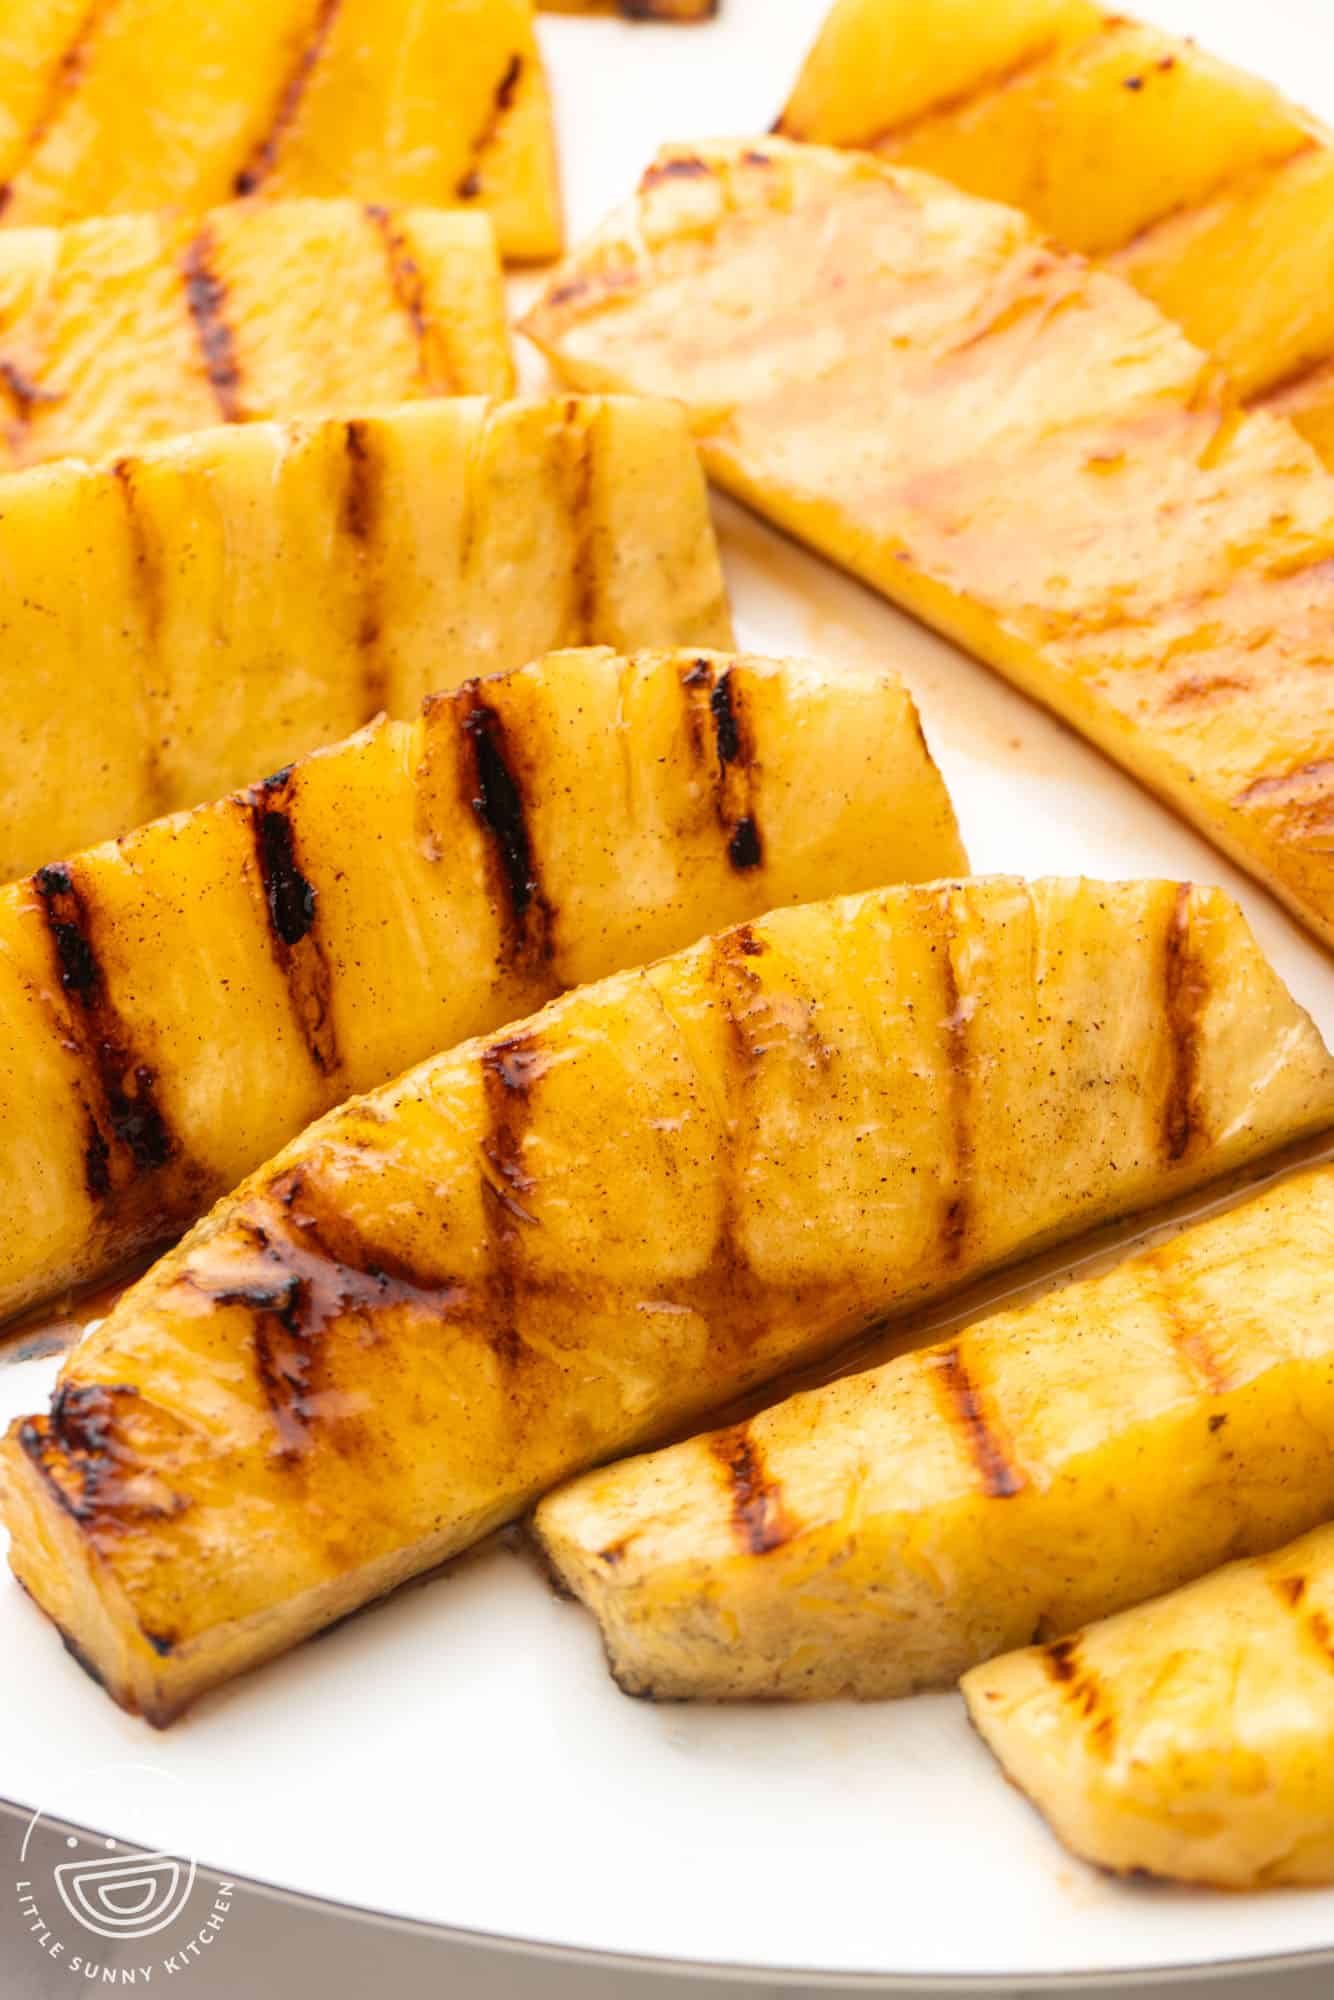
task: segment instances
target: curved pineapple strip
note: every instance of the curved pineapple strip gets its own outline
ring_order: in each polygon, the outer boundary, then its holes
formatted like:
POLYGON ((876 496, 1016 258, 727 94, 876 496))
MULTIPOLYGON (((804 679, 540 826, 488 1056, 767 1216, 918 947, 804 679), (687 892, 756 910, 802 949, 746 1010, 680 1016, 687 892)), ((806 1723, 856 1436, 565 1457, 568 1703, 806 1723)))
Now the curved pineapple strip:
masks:
POLYGON ((692 409, 707 467, 719 482, 999 669, 1127 766, 1284 899, 1326 942, 1334 942, 1334 738, 1329 635, 1334 615, 1334 482, 1292 428, 1267 416, 1244 417, 1216 368, 1132 288, 1042 239, 1022 216, 864 156, 775 142, 669 149, 647 173, 638 196, 557 277, 527 326, 571 381, 680 396, 692 409))
POLYGON ((428 693, 519 665, 553 648, 599 641, 627 651, 644 644, 727 646, 731 628, 703 477, 682 413, 667 404, 633 400, 570 399, 490 405, 469 399, 425 401, 373 418, 316 425, 249 425, 195 435, 95 469, 69 462, 0 480, 0 598, 7 672, 0 693, 0 875, 7 878, 164 813, 196 804, 355 730, 380 711, 410 717, 428 693))
POLYGON ((883 158, 934 172, 965 190, 1022 208, 1064 245, 1109 262, 1180 324, 1192 340, 1222 360, 1246 398, 1273 402, 1328 457, 1334 457, 1334 291, 1323 278, 1334 260, 1334 143, 1328 130, 1270 86, 1211 57, 1193 43, 1078 0, 1025 0, 999 9, 986 0, 837 0, 777 127, 790 138, 869 148, 883 158))
POLYGON ((582 1478, 541 1502, 534 1525, 559 1577, 598 1617, 615 1679, 628 1691, 672 1698, 885 1698, 951 1684, 994 1653, 1064 1632, 1183 1583, 1235 1555, 1268 1550, 1334 1514, 1334 1167, 1297 1178, 1110 1271, 976 1324, 947 1341, 787 1400, 750 1421, 582 1478))
POLYGON ((507 395, 514 387, 501 276, 490 223, 482 214, 368 207, 343 200, 232 204, 192 221, 149 215, 108 218, 52 229, 0 231, 0 469, 8 470, 70 454, 93 459, 222 422, 288 417, 314 418, 436 395, 507 395))
POLYGON ((1223 894, 1164 884, 994 881, 899 889, 781 912, 554 1001, 543 1013, 435 1059, 327 1116, 217 1209, 122 1301, 66 1362, 50 1413, 14 1425, 0 1453, 15 1573, 117 1700, 162 1723, 195 1696, 472 1542, 575 1470, 654 1438, 796 1362, 828 1351, 870 1322, 1035 1246, 1196 1183, 1334 1113, 1334 1063, 1223 894))
POLYGON ((172 208, 194 213, 244 195, 341 195, 398 206, 476 207, 489 213, 507 259, 555 256, 561 245, 559 190, 549 95, 533 30, 531 0, 267 0, 211 0, 206 7, 145 0, 11 0, 0 55, 0 214, 8 224, 59 224, 94 215, 172 208))
POLYGON ((1011 1654, 975 1669, 962 1683, 972 1720, 1007 1774, 1075 1853, 1109 1871, 1233 1889, 1334 1883, 1334 1529, 1326 1526, 1263 1560, 1237 1563, 1176 1593, 1044 1647, 1011 1654))
POLYGON ((719 925, 840 890, 954 874, 967 867, 944 786, 924 746, 912 701, 898 680, 711 654, 573 652, 431 699, 417 724, 383 723, 245 792, 50 867, 0 893, 0 1171, 8 1221, 0 1246, 0 1315, 76 1280, 97 1278, 182 1227, 327 1107, 464 1038, 531 1011, 559 991, 678 947, 719 925))

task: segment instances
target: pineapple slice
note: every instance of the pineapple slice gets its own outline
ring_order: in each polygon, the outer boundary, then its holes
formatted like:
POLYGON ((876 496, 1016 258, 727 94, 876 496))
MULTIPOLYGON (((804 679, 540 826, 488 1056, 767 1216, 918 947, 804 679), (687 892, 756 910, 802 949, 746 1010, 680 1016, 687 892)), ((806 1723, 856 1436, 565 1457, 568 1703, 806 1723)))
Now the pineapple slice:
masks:
MULTIPOLYGON (((1334 257, 1334 148, 1327 130, 1264 83, 1209 56, 1192 43, 1075 0, 1033 0, 999 10, 987 0, 837 0, 778 125, 787 136, 821 143, 870 147, 882 157, 935 172, 967 191, 1022 207, 1063 244, 1110 262, 1228 368, 1246 397, 1268 400, 1293 377, 1334 361, 1334 290, 1320 279, 1334 257)), ((1281 408, 1334 463, 1334 381, 1321 372, 1300 402, 1285 399, 1281 408)))
POLYGON ((1199 1182, 1334 1114, 1334 1063, 1223 894, 1176 884, 976 881, 891 890, 780 912, 556 1000, 542 1013, 443 1055, 326 1117, 221 1205, 123 1299, 67 1360, 49 1414, 15 1424, 0 1451, 14 1571, 118 1701, 164 1723, 195 1696, 475 1541, 574 1470, 652 1439, 901 1308, 1033 1247, 1199 1182))
POLYGON ((506 258, 544 258, 558 253, 561 241, 558 181, 548 90, 533 31, 531 0, 281 0, 211 0, 208 6, 181 6, 178 0, 118 0, 114 6, 70 0, 13 0, 0 53, 0 213, 8 223, 63 223, 93 215, 171 207, 197 212, 242 195, 343 195, 396 206, 477 207, 489 212, 506 258))
POLYGON ((1196 1577, 1233 1555, 1268 1550, 1334 1514, 1334 1167, 1297 1178, 1112 1270, 982 1322, 945 1342, 792 1398, 746 1423, 586 1476, 541 1502, 535 1528, 560 1580, 598 1616, 615 1679, 629 1692, 672 1698, 883 1698, 948 1684, 993 1653, 1065 1632, 1196 1577))
POLYGON ((161 814, 203 801, 355 730, 379 711, 410 717, 428 693, 520 664, 560 645, 729 645, 730 625, 703 477, 681 412, 648 401, 571 398, 490 405, 469 399, 423 401, 375 418, 310 426, 249 425, 203 433, 97 469, 67 462, 0 481, 0 575, 8 671, 0 701, 0 867, 6 879, 161 814))
POLYGON ((1334 613, 1334 485, 1309 446, 1280 420, 1243 414, 1215 367, 1131 287, 1041 239, 1022 216, 866 156, 775 142, 668 149, 646 175, 637 200, 571 261, 529 318, 528 329, 572 382, 678 396, 692 409, 707 465, 719 482, 992 664, 1115 756, 1272 889, 1327 942, 1334 943, 1334 733, 1329 634, 1334 613))
POLYGON ((277 417, 317 417, 440 394, 507 396, 514 386, 501 276, 489 220, 479 213, 391 210, 342 200, 231 204, 188 224, 160 216, 132 216, 0 233, 0 396, 8 415, 0 437, 0 470, 71 455, 95 458, 217 423, 277 417))
POLYGON ((1334 1528, 1325 1527, 1264 1560, 1242 1561, 1158 1601, 1047 1646, 1012 1654, 973 1670, 962 1684, 972 1720, 1006 1772, 1075 1853, 1110 1871, 1234 1889, 1334 1883, 1334 1528))
POLYGON ((430 700, 418 723, 384 722, 250 790, 51 867, 0 892, 0 993, 7 1027, 0 1073, 0 1181, 8 1190, 8 1226, 0 1241, 0 1316, 72 1283, 106 1276, 143 1245, 164 1241, 330 1105, 457 1041, 536 1008, 560 990, 678 947, 717 926, 845 889, 949 875, 967 869, 947 794, 924 745, 912 701, 897 679, 710 654, 570 652, 430 700))

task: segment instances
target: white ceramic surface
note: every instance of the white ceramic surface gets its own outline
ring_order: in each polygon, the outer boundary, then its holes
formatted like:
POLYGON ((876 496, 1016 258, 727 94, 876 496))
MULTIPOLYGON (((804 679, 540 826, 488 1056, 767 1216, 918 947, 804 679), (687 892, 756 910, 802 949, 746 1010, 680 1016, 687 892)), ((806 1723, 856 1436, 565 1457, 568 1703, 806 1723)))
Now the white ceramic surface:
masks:
MULTIPOLYGON (((301 1891, 448 1926, 588 1950, 806 1974, 1028 1978, 1208 1964, 1334 1948, 1334 1893, 1227 1898, 1116 1886, 1069 1860, 993 1768, 952 1695, 872 1707, 729 1710, 641 1705, 619 1696, 605 1674, 593 1624, 553 1598, 527 1563, 501 1546, 484 1551, 208 1702, 164 1737, 121 1714, 82 1675, 6 1574, 0 1585, 0 1796, 301 1891)), ((1283 974, 1334 1037, 1334 968, 1273 903, 1094 753, 990 676, 730 505, 717 509, 744 644, 901 667, 917 694, 979 870, 1180 875, 1221 882, 1238 894, 1283 974)), ((767 128, 823 10, 823 0, 726 0, 723 20, 701 31, 631 28, 610 20, 543 22, 558 93, 572 229, 579 234, 625 193, 659 139, 767 128)), ((1334 116, 1329 0, 1144 0, 1155 17, 1262 71, 1334 116)), ((36 1407, 48 1392, 55 1362, 0 1366, 0 1417, 36 1407)))

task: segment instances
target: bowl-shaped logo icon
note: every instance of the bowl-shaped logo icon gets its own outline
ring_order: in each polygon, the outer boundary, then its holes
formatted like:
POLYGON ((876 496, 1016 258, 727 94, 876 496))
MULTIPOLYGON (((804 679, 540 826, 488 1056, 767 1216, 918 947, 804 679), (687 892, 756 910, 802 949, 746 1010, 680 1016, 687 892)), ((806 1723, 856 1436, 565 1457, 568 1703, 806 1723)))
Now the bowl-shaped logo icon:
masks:
POLYGON ((104 1938, 144 1939, 166 1928, 182 1911, 194 1885, 195 1863, 160 1853, 115 1855, 98 1859, 74 1860, 55 1866, 54 1873, 58 1891, 67 1910, 81 1926, 104 1938))

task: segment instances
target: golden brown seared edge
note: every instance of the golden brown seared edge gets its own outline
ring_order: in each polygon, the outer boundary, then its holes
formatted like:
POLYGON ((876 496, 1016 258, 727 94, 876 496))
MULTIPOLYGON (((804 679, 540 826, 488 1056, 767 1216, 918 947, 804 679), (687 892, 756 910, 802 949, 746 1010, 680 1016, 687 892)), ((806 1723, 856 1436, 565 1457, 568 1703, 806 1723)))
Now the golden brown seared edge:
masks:
POLYGON ((430 699, 418 723, 382 723, 220 802, 47 867, 0 893, 0 1182, 7 1190, 7 1225, 0 1240, 0 1314, 115 1270, 138 1248, 165 1241, 330 1105, 457 1041, 533 1010, 561 989, 655 957, 731 921, 845 890, 956 873, 967 867, 948 795, 925 746, 912 700, 897 678, 717 653, 574 650, 430 699))
POLYGON ((494 403, 468 398, 422 400, 380 416, 312 424, 246 424, 197 434, 95 467, 65 463, 0 480, 0 567, 7 674, 0 696, 0 877, 10 878, 167 812, 201 803, 353 732, 381 711, 408 719, 427 695, 572 645, 727 647, 732 631, 703 475, 681 411, 660 401, 567 397, 494 403))
POLYGON ((355 413, 439 394, 506 396, 514 387, 501 273, 490 223, 484 215, 314 199, 230 204, 193 218, 156 214, 101 218, 68 227, 0 231, 0 462, 6 471, 69 455, 95 459, 222 423, 355 413))
POLYGON ((1334 714, 1328 634, 1334 609, 1334 485, 1309 446, 1281 420, 1243 414, 1215 367, 1131 287, 1041 239, 1022 216, 872 159, 772 141, 667 150, 645 176, 638 195, 559 275, 527 326, 572 382, 678 395, 692 410, 709 470, 725 486, 973 651, 1086 733, 1257 875, 1326 941, 1334 941, 1334 714))
POLYGON ((44 224, 163 208, 190 215, 238 197, 347 196, 363 201, 471 209, 489 214, 507 260, 552 258, 562 247, 559 178, 548 86, 527 0, 276 0, 261 9, 250 0, 217 0, 207 9, 162 7, 159 0, 11 0, 0 72, 0 215, 7 224, 44 224))
POLYGON ((575 1470, 657 1438, 797 1360, 821 1354, 874 1319, 1034 1246, 1197 1183, 1334 1115, 1334 1064, 1222 893, 1167 883, 1022 883, 998 878, 889 890, 778 913, 554 1001, 543 1013, 462 1047, 331 1113, 220 1206, 118 1305, 66 1364, 50 1412, 16 1424, 2 1450, 14 1570, 120 1702, 164 1722, 197 1694, 472 1541, 575 1470))
POLYGON ((1259 78, 1221 62, 1193 42, 1081 0, 1016 0, 999 9, 986 0, 835 0, 776 129, 789 138, 870 149, 886 160, 936 173, 969 193, 1013 204, 1069 249, 1104 259, 1180 324, 1190 339, 1221 360, 1245 397, 1291 417, 1330 462, 1334 454, 1334 299, 1320 278, 1334 252, 1334 149, 1328 129, 1259 78))
POLYGON ((1262 1559, 1236 1563, 1184 1589, 1043 1647, 1010 1654, 974 1669, 962 1684, 972 1720, 1005 1772, 1074 1852, 1105 1870, 1236 1890, 1334 1883, 1334 1817, 1329 1778, 1334 1751, 1334 1529, 1324 1527, 1262 1559))
POLYGON ((615 1677, 629 1691, 679 1698, 883 1698, 951 1684, 977 1662, 1038 1637, 1056 1641, 1079 1626, 1191 1580, 1231 1556, 1269 1550, 1334 1514, 1334 1167, 1296 1177, 1101 1274, 971 1325, 939 1344, 787 1400, 746 1422, 580 1478, 540 1503, 535 1527, 559 1577, 599 1618, 615 1677))

